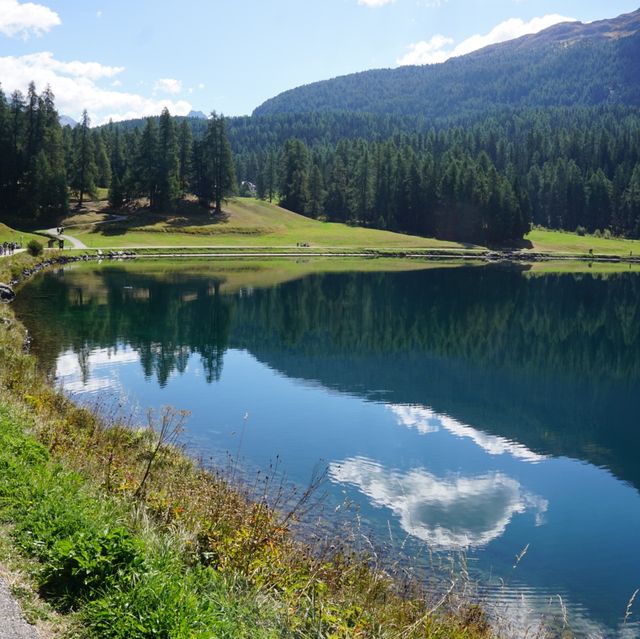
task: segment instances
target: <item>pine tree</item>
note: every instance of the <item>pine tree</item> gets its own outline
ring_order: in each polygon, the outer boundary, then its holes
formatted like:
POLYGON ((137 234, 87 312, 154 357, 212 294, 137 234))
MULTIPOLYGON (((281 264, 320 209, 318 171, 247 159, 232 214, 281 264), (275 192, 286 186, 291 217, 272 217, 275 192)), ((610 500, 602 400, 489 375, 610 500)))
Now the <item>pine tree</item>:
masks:
POLYGON ((300 139, 290 139, 285 145, 281 163, 280 194, 280 205, 289 210, 303 214, 308 211, 309 195, 308 189, 309 173, 309 154, 307 146, 300 139))
POLYGON ((82 207, 85 194, 93 195, 96 190, 95 182, 97 174, 97 167, 95 163, 95 153, 90 128, 90 120, 87 111, 83 110, 81 122, 74 130, 73 151, 73 167, 71 177, 70 186, 78 193, 78 208, 82 207))
POLYGON ((155 204, 160 207, 168 207, 174 204, 180 193, 179 160, 179 151, 174 122, 166 106, 161 113, 159 124, 157 168, 157 199, 155 204))
POLYGON ((309 192, 308 211, 312 217, 317 218, 321 216, 324 212, 324 203, 326 195, 324 189, 322 174, 318 165, 315 162, 312 167, 309 179, 309 192))
POLYGON ((104 139, 101 131, 96 131, 93 137, 93 143, 95 154, 95 162, 97 170, 96 177, 96 181, 97 185, 103 188, 108 188, 111 182, 111 164, 104 139))
POLYGON ((109 188, 109 203, 112 208, 121 208, 125 202, 125 192, 124 181, 126 169, 125 157, 122 146, 120 131, 116 128, 112 138, 112 145, 110 162, 111 166, 111 182, 109 188))
POLYGON ((193 151, 193 136, 189 123, 186 119, 181 122, 178 133, 179 161, 179 183, 181 196, 184 197, 190 188, 191 166, 193 151))
POLYGON ((195 183, 195 192, 201 201, 207 205, 213 201, 215 215, 222 215, 222 202, 235 189, 235 177, 234 162, 226 132, 225 118, 213 112, 209 120, 203 139, 195 144, 193 156, 195 183))
POLYGON ((148 197, 150 208, 155 209, 158 207, 158 159, 159 153, 158 126, 154 118, 147 118, 145 126, 139 140, 134 172, 136 177, 136 181, 140 189, 148 197))

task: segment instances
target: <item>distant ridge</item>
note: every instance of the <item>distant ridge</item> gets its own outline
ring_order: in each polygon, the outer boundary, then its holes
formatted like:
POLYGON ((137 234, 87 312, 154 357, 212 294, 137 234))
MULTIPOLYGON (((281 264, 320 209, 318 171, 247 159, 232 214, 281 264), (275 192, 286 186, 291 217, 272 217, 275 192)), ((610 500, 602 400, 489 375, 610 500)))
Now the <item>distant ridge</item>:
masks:
POLYGON ((60 115, 59 118, 60 125, 63 127, 66 126, 74 127, 79 123, 69 116, 65 115, 60 115))
POLYGON ((254 111, 254 115, 339 111, 432 117, 469 114, 500 107, 621 104, 640 106, 640 9, 635 12, 587 24, 576 22, 558 24, 538 33, 488 47, 440 64, 367 71, 318 82, 287 91, 265 102, 254 111))
POLYGON ((201 119, 208 119, 208 117, 204 112, 200 111, 191 110, 188 114, 187 116, 188 118, 201 119))

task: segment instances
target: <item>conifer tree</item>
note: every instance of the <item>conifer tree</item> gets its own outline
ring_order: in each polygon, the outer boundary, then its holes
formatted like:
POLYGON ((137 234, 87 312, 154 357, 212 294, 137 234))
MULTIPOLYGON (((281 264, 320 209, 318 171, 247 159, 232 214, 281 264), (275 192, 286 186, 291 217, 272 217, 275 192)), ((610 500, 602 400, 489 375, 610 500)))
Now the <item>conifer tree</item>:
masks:
POLYGON ((281 163, 280 194, 280 205, 289 210, 302 214, 308 212, 309 194, 308 190, 309 172, 309 154, 307 146, 300 139, 290 139, 285 145, 281 163))
POLYGON ((172 206, 180 194, 179 157, 178 144, 174 122, 166 106, 162 112, 159 123, 157 169, 157 199, 156 204, 160 207, 172 206))
POLYGON ((224 117, 212 112, 203 139, 195 144, 193 156, 195 183, 195 193, 201 201, 207 205, 213 201, 215 214, 219 216, 222 212, 222 202, 235 189, 235 174, 233 158, 227 136, 224 117))
POLYGON ((321 171, 318 165, 314 162, 309 178, 309 193, 308 210, 310 215, 315 218, 320 217, 324 211, 324 203, 326 195, 324 190, 324 186, 321 171))
POLYGON ((186 194, 190 186, 191 166, 193 151, 193 136, 189 123, 186 119, 181 122, 178 132, 179 162, 179 181, 180 193, 183 198, 186 194))
POLYGON ((150 208, 155 209, 158 207, 158 176, 159 172, 158 165, 159 151, 158 126, 154 118, 147 118, 145 126, 138 142, 137 154, 135 164, 135 170, 136 180, 142 193, 148 197, 150 208))
POLYGON ((97 167, 95 161, 95 154, 93 142, 90 129, 90 120, 87 111, 84 109, 80 124, 74 128, 73 149, 73 164, 70 185, 78 194, 78 208, 82 207, 85 194, 93 195, 96 190, 96 186, 95 182, 97 174, 97 167))

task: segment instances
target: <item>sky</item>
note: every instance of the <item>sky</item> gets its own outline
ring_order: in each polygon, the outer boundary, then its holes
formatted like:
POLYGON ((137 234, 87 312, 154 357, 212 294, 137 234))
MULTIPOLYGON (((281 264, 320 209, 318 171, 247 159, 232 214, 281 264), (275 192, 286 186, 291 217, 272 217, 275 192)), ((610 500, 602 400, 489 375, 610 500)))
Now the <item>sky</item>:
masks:
POLYGON ((59 112, 77 119, 86 107, 94 124, 156 114, 166 105, 174 115, 185 115, 192 109, 208 113, 214 110, 229 116, 249 114, 266 99, 303 84, 368 69, 396 67, 405 64, 431 64, 568 20, 590 21, 612 17, 638 9, 640 0, 497 0, 179 0, 39 0, 31 2, 0 0, 0 82, 6 95, 17 89, 25 92, 29 81, 35 81, 38 91, 51 84, 59 112))

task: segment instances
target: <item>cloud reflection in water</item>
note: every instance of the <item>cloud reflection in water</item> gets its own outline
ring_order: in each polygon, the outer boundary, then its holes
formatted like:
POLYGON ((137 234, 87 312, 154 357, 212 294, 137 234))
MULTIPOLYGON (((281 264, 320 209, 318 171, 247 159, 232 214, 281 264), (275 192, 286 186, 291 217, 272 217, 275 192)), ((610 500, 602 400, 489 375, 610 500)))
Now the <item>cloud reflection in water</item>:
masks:
POLYGON ((514 514, 534 510, 536 517, 536 523, 541 525, 543 515, 549 506, 546 500, 523 490, 519 482, 497 471, 474 477, 456 476, 444 479, 435 476, 423 469, 414 469, 404 472, 387 469, 380 464, 363 457, 354 457, 339 463, 332 463, 329 468, 329 477, 335 482, 354 486, 370 499, 375 506, 388 508, 398 517, 401 527, 409 534, 427 543, 434 548, 445 550, 464 549, 483 546, 502 535, 514 514))
POLYGON ((433 433, 443 429, 460 438, 469 438, 491 455, 509 454, 517 459, 533 463, 544 461, 546 457, 532 451, 523 445, 498 436, 489 435, 470 426, 463 424, 448 416, 438 414, 426 407, 418 406, 387 404, 386 408, 394 414, 399 425, 415 429, 422 434, 433 433))

